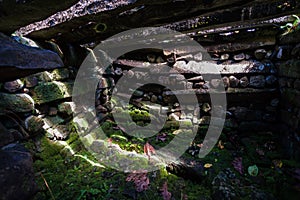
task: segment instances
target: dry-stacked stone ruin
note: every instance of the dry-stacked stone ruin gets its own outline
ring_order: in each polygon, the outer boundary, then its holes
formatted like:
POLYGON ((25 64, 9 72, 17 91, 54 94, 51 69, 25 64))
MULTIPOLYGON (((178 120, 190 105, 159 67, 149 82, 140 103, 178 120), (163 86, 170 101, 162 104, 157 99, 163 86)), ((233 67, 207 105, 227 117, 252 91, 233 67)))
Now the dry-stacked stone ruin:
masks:
MULTIPOLYGON (((49 24, 61 22, 65 24, 31 32, 29 36, 37 39, 37 43, 18 36, 13 37, 19 42, 26 43, 26 47, 1 34, 0 38, 4 47, 0 47, 0 71, 3 75, 0 84, 0 157, 8 160, 0 164, 0 183, 5 186, 5 199, 23 196, 28 199, 37 189, 33 179, 32 158, 31 153, 18 143, 28 140, 34 140, 34 150, 38 152, 42 151, 40 142, 35 138, 42 135, 53 141, 58 141, 58 145, 72 144, 76 143, 70 134, 80 130, 86 130, 89 125, 86 121, 73 121, 73 115, 77 106, 72 100, 72 91, 78 69, 83 60, 95 43, 79 45, 93 41, 101 41, 118 32, 132 28, 133 24, 158 26, 184 32, 201 45, 211 58, 205 57, 203 52, 184 46, 172 49, 142 49, 120 56, 108 67, 95 88, 95 106, 88 111, 97 117, 99 124, 110 140, 102 143, 118 143, 121 147, 116 150, 121 152, 128 147, 123 144, 132 138, 126 133, 132 131, 130 125, 125 129, 114 122, 114 113, 128 112, 136 124, 142 127, 151 122, 150 109, 154 109, 161 118, 168 116, 163 128, 154 138, 155 141, 166 141, 180 133, 179 124, 191 125, 198 133, 197 142, 191 143, 187 150, 190 155, 195 157, 199 152, 214 109, 214 116, 219 117, 226 116, 223 133, 229 140, 228 144, 219 143, 229 149, 237 149, 241 142, 245 148, 255 146, 249 139, 237 140, 238 136, 255 135, 265 137, 279 137, 284 150, 285 159, 300 160, 299 144, 300 140, 300 43, 299 30, 288 30, 279 27, 296 19, 291 14, 299 11, 299 2, 292 0, 254 2, 224 1, 224 5, 218 1, 199 1, 193 13, 187 14, 192 5, 184 1, 173 1, 158 8, 157 3, 137 7, 126 12, 127 7, 111 12, 119 16, 116 20, 108 11, 124 5, 133 5, 136 1, 126 1, 110 6, 100 5, 108 14, 104 16, 95 13, 93 22, 87 17, 83 16, 75 18, 66 15, 62 21, 55 16, 50 19, 49 24), (227 108, 211 104, 210 94, 227 96, 227 108), (209 72, 202 73, 200 68, 211 65, 216 68, 221 77, 209 72), (118 81, 124 75, 129 76, 128 84, 118 85, 118 81), (16 183, 2 182, 2 180, 18 180, 18 194, 12 186, 16 183), (176 97, 183 97, 191 105, 181 105, 176 97), (9 48, 20 50, 21 54, 4 53, 9 48), (170 4, 177 8, 176 12, 180 17, 174 19, 174 12, 169 8, 170 4), (166 17, 157 23, 157 16, 165 13, 166 17), (172 91, 164 85, 174 85, 178 90, 172 91), (195 95, 199 102, 188 101, 195 95), (129 93, 116 92, 125 89, 129 89, 129 93), (48 50, 39 51, 37 46, 48 50), (144 86, 144 81, 153 82, 144 86), (14 177, 16 168, 19 176, 14 177), (116 23, 124 26, 114 27, 116 23), (161 67, 167 65, 168 71, 161 67), (212 10, 206 11, 211 4, 212 10), (126 99, 131 99, 128 106, 126 99), (227 7, 233 10, 229 13, 227 7)), ((203 175, 199 169, 184 162, 189 169, 184 169, 189 176, 201 179, 203 175)), ((279 149, 273 141, 267 141, 262 148, 274 152, 279 149)), ((219 189, 218 181, 214 181, 215 193, 226 194, 225 188, 219 189)), ((12 13, 7 11, 7 16, 31 16, 32 13, 12 13)), ((226 169, 221 177, 233 177, 234 173, 230 170, 226 169)), ((66 146, 61 153, 75 154, 77 149, 70 151, 66 146)), ((130 150, 142 153, 143 149, 129 146, 130 150)), ((176 166, 171 165, 168 170, 176 174, 176 166)), ((269 167, 262 158, 255 162, 269 167)), ((136 140, 141 147, 147 140, 136 140)), ((98 152, 107 150, 95 145, 98 152)), ((0 27, 7 27, 4 19, 0 27)), ((9 10, 5 4, 0 9, 9 10)), ((230 178, 223 182, 230 184, 230 178)), ((269 159, 279 159, 274 155, 269 159)), ((11 30, 7 29, 7 34, 11 34, 11 30)), ((255 149, 259 155, 260 149, 255 149)))

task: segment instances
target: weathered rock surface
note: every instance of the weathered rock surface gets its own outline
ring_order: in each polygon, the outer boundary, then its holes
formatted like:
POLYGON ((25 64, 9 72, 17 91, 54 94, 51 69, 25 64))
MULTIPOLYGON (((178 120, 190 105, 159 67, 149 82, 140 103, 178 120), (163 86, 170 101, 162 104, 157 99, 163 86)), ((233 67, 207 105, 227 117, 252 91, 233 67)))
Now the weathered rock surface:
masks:
POLYGON ((4 35, 0 33, 0 41, 1 45, 0 50, 0 73, 3 75, 0 77, 0 81, 11 81, 37 72, 63 67, 63 63, 60 57, 55 53, 51 51, 33 47, 23 45, 4 35))
POLYGON ((33 163, 32 158, 30 154, 22 145, 18 144, 11 144, 4 147, 0 150, 0 192, 1 194, 0 199, 3 200, 11 199, 12 200, 22 199, 26 200, 28 199, 32 199, 33 195, 37 192, 37 186, 34 179, 33 163))
POLYGON ((40 104, 50 102, 56 100, 62 99, 64 98, 71 97, 72 92, 72 88, 73 84, 68 82, 65 83, 54 81, 53 82, 43 83, 35 87, 33 91, 33 98, 37 104, 40 104))
POLYGON ((43 125, 44 125, 44 121, 40 118, 32 115, 32 116, 27 117, 25 121, 25 127, 28 131, 32 133, 36 133, 40 131, 42 131, 43 125))
POLYGON ((32 98, 27 94, 22 93, 20 94, 16 94, 0 93, 0 100, 1 98, 0 105, 0 111, 7 110, 9 110, 15 112, 28 112, 33 111, 34 107, 34 102, 32 98))
POLYGON ((56 0, 49 1, 37 0, 33 1, 29 0, 16 1, 2 0, 0 3, 0 30, 8 34, 13 32, 21 27, 47 17, 50 15, 67 8, 79 0, 68 0, 64 1, 56 0))

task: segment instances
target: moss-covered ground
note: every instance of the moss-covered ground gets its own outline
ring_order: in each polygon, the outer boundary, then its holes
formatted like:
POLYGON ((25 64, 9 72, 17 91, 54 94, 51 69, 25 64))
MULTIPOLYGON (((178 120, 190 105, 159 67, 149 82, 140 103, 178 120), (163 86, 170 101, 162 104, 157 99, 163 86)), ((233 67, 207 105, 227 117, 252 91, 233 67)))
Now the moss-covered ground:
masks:
MULTIPOLYGON (((45 135, 40 135, 26 143, 27 148, 31 150, 33 155, 36 177, 40 190, 35 196, 35 200, 52 199, 72 199, 81 200, 94 199, 107 200, 138 199, 153 200, 164 199, 162 191, 165 182, 168 186, 167 191, 171 193, 173 199, 186 200, 217 199, 216 194, 217 188, 212 183, 216 176, 222 171, 229 169, 234 172, 235 178, 230 180, 230 184, 237 195, 234 199, 260 199, 252 195, 257 190, 262 191, 277 199, 299 199, 299 177, 293 172, 300 168, 299 163, 285 157, 280 147, 275 133, 267 133, 241 135, 225 127, 218 143, 206 157, 201 159, 197 156, 207 128, 203 126, 198 129, 198 133, 190 147, 181 158, 185 161, 200 163, 200 177, 187 177, 177 173, 171 173, 164 168, 154 172, 149 172, 146 176, 149 180, 149 184, 143 191, 138 191, 135 183, 127 180, 129 173, 120 172, 102 165, 83 146, 74 128, 70 128, 70 135, 67 141, 51 141, 45 135), (234 158, 242 157, 242 163, 243 173, 239 172, 233 164, 234 158), (256 165, 259 170, 257 176, 251 176, 248 172, 248 167, 256 165)), ((119 129, 113 128, 117 125, 110 121, 102 123, 102 128, 108 135, 112 143, 118 144, 123 149, 143 154, 145 142, 149 142, 155 148, 160 148, 172 140, 174 136, 173 132, 176 128, 165 128, 157 135, 146 140, 128 136, 119 129)), ((140 112, 135 113, 141 116, 140 112)), ((140 120, 140 116, 135 119, 140 120)), ((224 195, 223 199, 227 199, 224 195)))

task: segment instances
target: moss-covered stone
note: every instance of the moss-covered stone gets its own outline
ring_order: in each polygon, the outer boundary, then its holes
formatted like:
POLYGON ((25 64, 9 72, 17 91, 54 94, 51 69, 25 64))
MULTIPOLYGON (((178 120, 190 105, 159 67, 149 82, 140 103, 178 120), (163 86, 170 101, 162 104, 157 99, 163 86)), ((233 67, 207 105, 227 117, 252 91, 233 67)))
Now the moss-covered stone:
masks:
POLYGON ((15 112, 30 112, 34 110, 34 106, 35 104, 32 98, 27 94, 16 94, 0 93, 0 100, 1 98, 0 105, 0 111, 3 110, 9 110, 15 112))
POLYGON ((36 133, 40 131, 42 131, 43 125, 44 125, 44 121, 40 118, 36 116, 28 116, 30 117, 26 118, 25 122, 25 126, 28 131, 32 133, 36 133))
POLYGON ((33 98, 37 104, 47 103, 53 101, 66 98, 69 97, 71 97, 72 91, 73 83, 69 82, 64 82, 66 83, 54 81, 53 82, 45 83, 43 83, 35 87, 33 91, 33 98))
POLYGON ((69 70, 66 68, 58 68, 60 69, 56 69, 51 72, 51 79, 54 81, 59 81, 64 80, 69 78, 69 70))
POLYGON ((73 102, 64 102, 58 105, 58 111, 64 114, 71 115, 75 110, 75 103, 73 102))

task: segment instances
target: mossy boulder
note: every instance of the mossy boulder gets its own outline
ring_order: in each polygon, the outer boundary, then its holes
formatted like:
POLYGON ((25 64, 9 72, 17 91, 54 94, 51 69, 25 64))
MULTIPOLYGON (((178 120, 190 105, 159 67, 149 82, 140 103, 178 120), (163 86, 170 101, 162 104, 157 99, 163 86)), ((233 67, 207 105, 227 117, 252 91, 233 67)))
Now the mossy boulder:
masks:
POLYGON ((32 115, 27 118, 26 118, 25 122, 25 126, 28 131, 32 133, 36 133, 42 130, 43 129, 44 121, 40 118, 36 116, 35 116, 32 115))
POLYGON ((30 112, 34 110, 34 100, 27 94, 16 94, 0 93, 0 100, 1 98, 0 105, 0 111, 3 110, 9 110, 15 112, 30 112))
POLYGON ((69 97, 71 97, 72 91, 73 83, 69 82, 64 82, 66 83, 54 81, 53 82, 45 83, 43 83, 34 88, 33 93, 33 98, 37 104, 47 103, 53 101, 66 98, 69 97))

